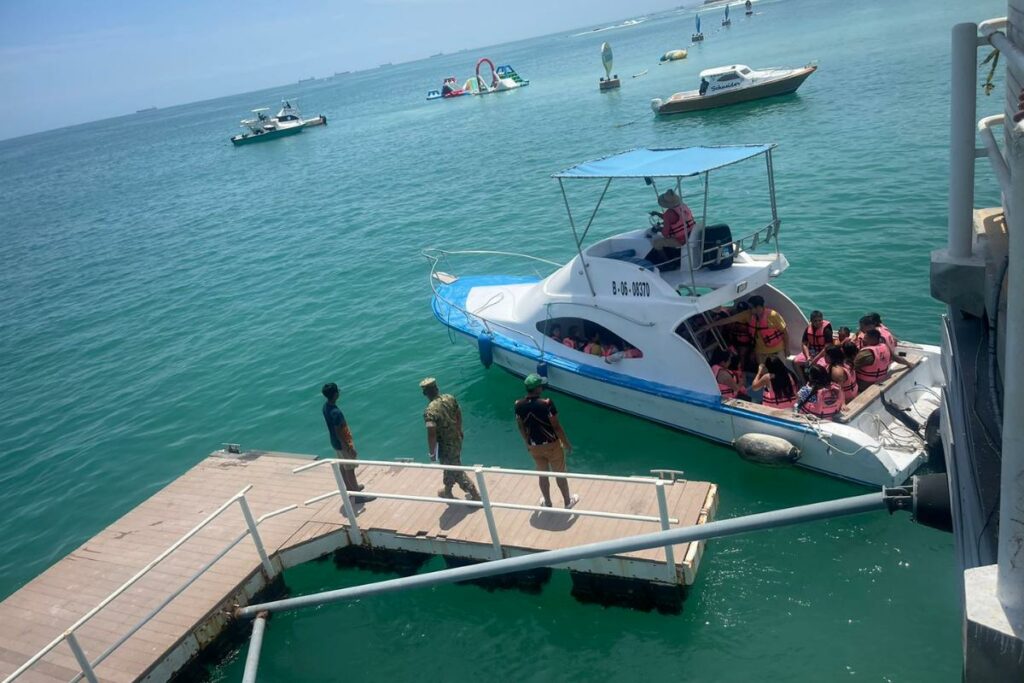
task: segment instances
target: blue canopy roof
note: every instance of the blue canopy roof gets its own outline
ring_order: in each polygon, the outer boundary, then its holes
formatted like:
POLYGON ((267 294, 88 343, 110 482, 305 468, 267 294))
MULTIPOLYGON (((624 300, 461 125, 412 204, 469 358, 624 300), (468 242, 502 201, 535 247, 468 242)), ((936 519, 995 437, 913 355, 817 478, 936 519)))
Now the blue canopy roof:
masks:
POLYGON ((552 176, 556 178, 604 178, 675 177, 693 176, 739 162, 766 152, 774 148, 774 144, 763 145, 705 146, 665 149, 653 149, 641 148, 578 164, 552 176))

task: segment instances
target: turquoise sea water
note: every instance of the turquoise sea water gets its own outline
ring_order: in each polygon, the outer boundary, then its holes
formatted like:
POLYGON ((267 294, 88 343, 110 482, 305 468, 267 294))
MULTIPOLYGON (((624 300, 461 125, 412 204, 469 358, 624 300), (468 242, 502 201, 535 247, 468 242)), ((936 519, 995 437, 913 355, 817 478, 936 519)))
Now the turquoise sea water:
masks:
MULTIPOLYGON (((328 454, 317 388, 331 379, 343 386, 342 402, 363 457, 422 457, 420 376, 434 375, 464 406, 467 461, 518 467, 528 464, 510 417, 519 382, 496 369, 486 371, 431 318, 423 247, 515 250, 564 261, 573 249, 553 172, 585 159, 636 146, 774 142, 783 249, 793 265, 778 284, 804 308, 823 308, 835 324, 852 324, 862 312, 878 309, 900 337, 936 343, 941 309, 928 295, 928 253, 945 238, 949 29, 1001 13, 999 0, 965 3, 794 0, 757 3, 757 15, 720 30, 718 13, 704 15, 705 44, 692 47, 687 60, 658 67, 660 53, 689 43, 691 13, 658 15, 637 26, 585 36, 557 35, 336 78, 136 115, 0 142, 0 538, 0 596, 7 595, 228 440, 254 448, 328 454), (821 66, 796 96, 663 121, 652 118, 648 100, 695 87, 698 70, 727 63, 795 66, 817 59, 821 66), (247 110, 297 96, 307 114, 326 113, 331 124, 291 138, 234 149, 227 140, 247 110), (495 96, 426 103, 423 95, 446 75, 468 78, 478 55, 514 65, 531 87, 495 96), (621 91, 598 94, 599 45, 612 42, 621 91)), ((264 647, 260 680, 348 679, 636 680, 640 679, 956 681, 960 667, 960 621, 951 538, 881 513, 709 543, 697 582, 678 617, 576 604, 560 572, 540 596, 457 587, 401 594, 274 618, 264 647)), ((674 467, 720 486, 720 518, 860 493, 863 489, 798 470, 766 470, 742 462, 727 449, 561 396, 561 417, 577 449, 570 466, 580 471, 643 474, 653 467, 674 467)), ((713 206, 731 224, 752 221, 762 185, 732 171, 713 184, 713 206)), ((600 235, 647 220, 650 192, 624 184, 609 194, 595 229, 600 235)), ((285 578, 296 593, 368 582, 382 577, 325 563, 293 569, 285 578)), ((239 680, 245 648, 212 673, 219 680, 239 680)), ((979 206, 998 203, 991 175, 979 165, 979 206)), ((503 267, 497 258, 466 264, 478 273, 503 267)), ((573 188, 582 208, 599 188, 573 188)), ((997 112, 995 97, 980 102, 979 115, 997 112)))

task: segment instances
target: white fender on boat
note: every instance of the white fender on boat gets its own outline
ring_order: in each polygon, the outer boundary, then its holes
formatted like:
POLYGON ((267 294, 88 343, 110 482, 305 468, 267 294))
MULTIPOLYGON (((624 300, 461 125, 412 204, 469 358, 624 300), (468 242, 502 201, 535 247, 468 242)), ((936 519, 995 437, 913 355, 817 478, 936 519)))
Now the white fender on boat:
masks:
POLYGON ((800 457, 800 451, 790 442, 783 438, 765 434, 749 433, 741 436, 734 441, 733 446, 741 457, 752 462, 771 465, 786 465, 795 463, 800 457))
POLYGON ((663 103, 662 99, 658 98, 651 99, 651 107, 654 112, 658 113, 663 103))

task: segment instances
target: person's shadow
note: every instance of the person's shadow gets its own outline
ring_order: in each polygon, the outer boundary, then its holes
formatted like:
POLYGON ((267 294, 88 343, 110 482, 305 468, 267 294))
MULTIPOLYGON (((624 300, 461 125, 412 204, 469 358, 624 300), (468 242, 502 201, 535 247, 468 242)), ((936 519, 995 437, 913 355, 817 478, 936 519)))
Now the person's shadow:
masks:
POLYGON ((482 508, 456 504, 448 504, 441 516, 438 523, 441 530, 448 530, 456 526, 469 516, 482 508))
POLYGON ((530 518, 530 523, 532 527, 539 529, 558 532, 567 530, 573 526, 581 516, 574 514, 568 514, 544 511, 544 512, 535 511, 530 518))

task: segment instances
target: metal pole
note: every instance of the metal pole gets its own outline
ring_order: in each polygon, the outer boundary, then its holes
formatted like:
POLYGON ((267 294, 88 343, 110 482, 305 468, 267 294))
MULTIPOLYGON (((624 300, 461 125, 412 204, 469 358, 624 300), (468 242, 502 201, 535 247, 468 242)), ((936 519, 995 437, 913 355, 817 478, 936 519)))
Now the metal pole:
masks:
POLYGON ((609 178, 595 207, 580 238, 581 244, 583 240, 585 240, 591 226, 602 203, 606 193, 610 186, 611 178, 609 178))
MULTIPOLYGON (((1024 358, 1021 354, 1008 351, 1002 364, 1004 382, 1000 503, 998 542, 997 596, 1011 620, 1024 618, 1024 419, 1024 358)), ((1024 148, 1024 135, 1008 127, 1013 123, 1008 121, 1006 152, 1010 177, 1010 191, 1004 195, 1008 240, 1006 315, 1002 318, 1006 350, 1019 349, 1024 342, 1024 306, 1020 303, 1024 295, 1024 148)))
MULTIPOLYGON (((660 480, 655 484, 661 521, 661 528, 666 531, 671 529, 671 525, 669 519, 667 499, 665 490, 664 481, 660 480)), ((676 565, 673 546, 670 544, 665 546, 665 551, 667 571, 667 576, 672 583, 676 583, 678 579, 676 572, 676 565)))
POLYGON ((267 573, 268 579, 272 579, 276 574, 276 570, 269 558, 264 547, 257 525, 244 495, 238 499, 240 506, 250 535, 252 539, 264 569, 267 573))
POLYGON ((65 638, 74 656, 80 667, 85 678, 91 683, 98 683, 96 676, 84 652, 78 642, 73 632, 69 631, 65 634, 65 638))
POLYGON ((242 680, 242 683, 255 683, 257 679, 257 675, 263 639, 267 619, 270 613, 264 612, 258 615, 254 621, 253 628, 242 680))
POLYGON ((560 177, 559 182, 560 188, 566 208, 572 230, 583 270, 585 276, 592 295, 596 297, 596 291, 591 280, 586 262, 584 260, 581 245, 581 240, 578 236, 562 179, 560 177))
POLYGON ((976 70, 978 27, 975 23, 961 23, 954 26, 952 33, 950 86, 951 90, 950 157, 948 217, 948 255, 953 258, 968 258, 972 252, 973 210, 973 194, 975 170, 975 156, 976 102, 977 80, 976 70))
POLYGON ((348 533, 351 543, 357 545, 362 544, 362 536, 358 524, 357 517, 342 475, 339 463, 333 462, 331 465, 334 476, 343 504, 344 511, 349 524, 348 533))
POLYGON ((840 516, 887 509, 883 493, 875 493, 774 511, 603 542, 527 555, 347 588, 254 605, 235 610, 236 617, 250 618, 263 611, 277 612, 325 604, 419 587, 425 587, 544 567, 555 566, 578 560, 602 557, 665 546, 699 541, 840 516))
POLYGON ((476 477, 477 485, 495 553, 499 559, 503 556, 502 548, 493 514, 484 474, 483 467, 477 466, 474 471, 476 477))

